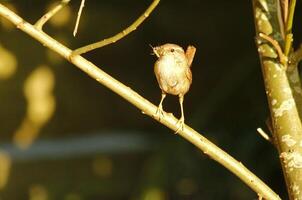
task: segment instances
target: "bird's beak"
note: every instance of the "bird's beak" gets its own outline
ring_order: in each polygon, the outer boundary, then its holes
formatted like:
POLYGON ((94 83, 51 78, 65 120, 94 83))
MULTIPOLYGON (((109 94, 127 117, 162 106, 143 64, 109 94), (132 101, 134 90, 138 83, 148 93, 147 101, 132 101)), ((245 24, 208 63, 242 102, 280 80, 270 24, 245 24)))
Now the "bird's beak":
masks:
POLYGON ((151 55, 157 55, 155 56, 159 57, 159 55, 157 51, 157 47, 153 47, 150 43, 149 45, 152 49, 152 51, 151 55))

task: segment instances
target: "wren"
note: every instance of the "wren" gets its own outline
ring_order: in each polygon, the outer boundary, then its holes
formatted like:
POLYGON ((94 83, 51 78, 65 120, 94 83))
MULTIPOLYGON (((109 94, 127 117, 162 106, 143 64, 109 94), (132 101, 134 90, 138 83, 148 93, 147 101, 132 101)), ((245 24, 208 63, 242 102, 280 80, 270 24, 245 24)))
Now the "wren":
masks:
POLYGON ((175 44, 168 43, 163 45, 155 47, 152 47, 154 53, 158 58, 154 66, 154 71, 157 81, 162 92, 161 99, 157 109, 156 114, 160 120, 163 115, 164 115, 162 103, 166 96, 166 94, 177 95, 179 98, 179 102, 181 110, 181 117, 178 121, 177 124, 179 127, 176 132, 184 129, 184 119, 185 121, 183 106, 184 96, 188 91, 192 82, 192 73, 190 68, 192 64, 196 50, 195 46, 188 46, 185 53, 183 48, 175 44))

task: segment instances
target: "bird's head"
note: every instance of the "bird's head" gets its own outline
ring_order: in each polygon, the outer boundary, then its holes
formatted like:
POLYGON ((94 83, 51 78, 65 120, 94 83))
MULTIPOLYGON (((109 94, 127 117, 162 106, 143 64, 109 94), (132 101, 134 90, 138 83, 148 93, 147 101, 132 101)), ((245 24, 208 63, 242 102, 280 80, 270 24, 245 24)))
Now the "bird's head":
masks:
POLYGON ((152 49, 154 54, 158 57, 159 57, 170 54, 177 54, 179 53, 184 54, 184 52, 183 48, 175 44, 168 43, 160 46, 153 47, 150 45, 152 49))

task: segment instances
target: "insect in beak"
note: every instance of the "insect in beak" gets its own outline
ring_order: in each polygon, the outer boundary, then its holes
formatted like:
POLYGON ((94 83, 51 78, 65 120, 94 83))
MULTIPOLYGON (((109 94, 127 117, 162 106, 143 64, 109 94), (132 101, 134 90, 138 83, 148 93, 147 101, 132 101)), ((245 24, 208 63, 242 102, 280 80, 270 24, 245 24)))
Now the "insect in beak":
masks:
POLYGON ((151 55, 157 55, 155 56, 159 57, 159 55, 157 51, 157 48, 152 46, 150 43, 149 45, 152 49, 151 55))

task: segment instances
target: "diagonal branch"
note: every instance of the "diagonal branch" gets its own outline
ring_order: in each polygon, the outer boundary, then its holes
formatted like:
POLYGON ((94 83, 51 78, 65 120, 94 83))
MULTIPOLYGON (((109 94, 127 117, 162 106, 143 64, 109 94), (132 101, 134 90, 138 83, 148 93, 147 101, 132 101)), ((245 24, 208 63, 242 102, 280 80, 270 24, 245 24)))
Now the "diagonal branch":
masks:
POLYGON ((150 14, 156 7, 158 4, 160 0, 153 0, 152 4, 151 4, 143 14, 128 27, 122 31, 117 34, 113 36, 102 40, 98 42, 81 47, 73 51, 72 55, 79 55, 95 49, 100 48, 109 44, 115 43, 117 41, 121 39, 133 31, 137 29, 137 28, 150 14))
POLYGON ((35 27, 40 30, 42 30, 44 24, 59 11, 67 4, 71 1, 69 0, 62 0, 61 3, 56 6, 45 14, 35 23, 35 27))
MULTIPOLYGON (((72 50, 68 48, 52 38, 44 32, 40 31, 4 6, 0 3, 0 15, 13 23, 22 31, 26 33, 41 43, 46 47, 54 51, 72 63, 91 77, 117 94, 139 109, 140 109, 142 113, 153 118, 162 124, 175 131, 178 129, 177 122, 179 121, 171 114, 165 113, 164 117, 159 121, 159 119, 153 115, 157 111, 157 106, 156 106, 122 83, 110 76, 92 63, 79 55, 71 56, 72 50)), ((266 199, 275 200, 280 200, 280 197, 275 193, 263 182, 240 162, 236 160, 231 156, 194 130, 190 126, 185 125, 183 130, 179 130, 178 135, 182 137, 197 147, 203 152, 229 170, 238 177, 260 196, 266 199)))

